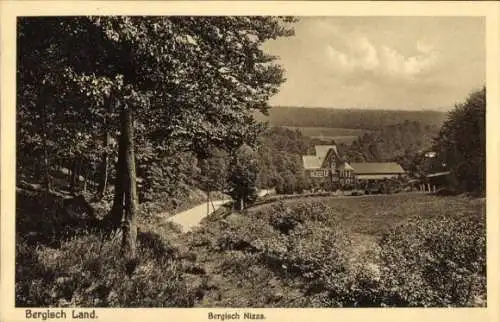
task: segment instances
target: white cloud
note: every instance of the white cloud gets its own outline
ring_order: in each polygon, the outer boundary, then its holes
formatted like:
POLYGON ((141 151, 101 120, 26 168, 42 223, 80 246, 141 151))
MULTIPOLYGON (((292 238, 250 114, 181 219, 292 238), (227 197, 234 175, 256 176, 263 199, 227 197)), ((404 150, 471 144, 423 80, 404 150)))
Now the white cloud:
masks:
POLYGON ((414 56, 406 57, 394 49, 387 46, 382 46, 381 53, 386 64, 386 71, 393 75, 412 78, 418 76, 418 75, 428 71, 438 63, 437 55, 433 52, 423 53, 414 56))
POLYGON ((367 39, 363 37, 358 39, 355 43, 351 44, 350 53, 347 53, 336 49, 330 45, 326 46, 327 55, 342 68, 352 71, 356 69, 369 70, 374 70, 378 68, 380 63, 376 49, 367 39))
POLYGON ((412 79, 432 69, 438 62, 438 56, 434 49, 434 47, 424 42, 417 42, 416 47, 419 54, 411 56, 405 56, 393 48, 385 45, 376 46, 365 36, 353 38, 343 38, 349 42, 346 45, 348 50, 342 51, 329 44, 325 47, 329 59, 334 63, 334 67, 340 67, 345 71, 350 72, 371 71, 381 75, 387 75, 395 77, 412 79))
POLYGON ((344 17, 324 18, 326 17, 302 18, 296 29, 296 36, 271 41, 265 46, 270 53, 278 56, 287 73, 287 80, 277 95, 272 97, 272 103, 278 105, 320 106, 331 107, 361 107, 372 106, 382 108, 434 108, 438 106, 447 106, 461 100, 473 89, 484 84, 485 70, 484 18, 432 18, 344 17))
POLYGON ((358 42, 359 42, 359 47, 362 52, 363 53, 361 57, 362 57, 363 67, 366 69, 373 70, 379 67, 380 63, 377 50, 376 49, 369 40, 365 37, 361 37, 358 42))

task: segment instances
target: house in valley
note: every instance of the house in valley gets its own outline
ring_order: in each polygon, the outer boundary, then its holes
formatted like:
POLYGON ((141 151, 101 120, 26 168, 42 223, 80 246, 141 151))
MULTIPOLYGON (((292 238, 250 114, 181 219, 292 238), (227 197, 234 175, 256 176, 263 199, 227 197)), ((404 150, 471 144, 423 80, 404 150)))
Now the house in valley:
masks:
POLYGON ((404 170, 398 163, 390 162, 378 162, 348 163, 341 156, 335 145, 315 145, 315 155, 307 155, 303 156, 303 163, 304 169, 311 179, 321 185, 327 185, 334 189, 339 188, 346 185, 381 182, 391 179, 396 179, 405 174, 404 170))

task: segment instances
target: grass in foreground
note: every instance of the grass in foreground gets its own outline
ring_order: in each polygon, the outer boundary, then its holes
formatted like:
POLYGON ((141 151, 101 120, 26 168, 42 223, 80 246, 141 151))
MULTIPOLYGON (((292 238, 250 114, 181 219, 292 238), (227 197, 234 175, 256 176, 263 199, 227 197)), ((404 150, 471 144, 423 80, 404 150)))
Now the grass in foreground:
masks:
POLYGON ((74 214, 78 213, 79 218, 64 215, 57 207, 59 202, 55 201, 48 210, 43 210, 40 195, 35 192, 18 191, 16 218, 16 306, 22 307, 191 307, 195 303, 197 289, 185 277, 185 273, 196 269, 188 252, 178 240, 179 230, 161 218, 144 214, 139 223, 137 261, 132 262, 125 260, 120 252, 121 236, 117 235, 109 239, 83 225, 88 220, 79 208, 73 208, 74 214))

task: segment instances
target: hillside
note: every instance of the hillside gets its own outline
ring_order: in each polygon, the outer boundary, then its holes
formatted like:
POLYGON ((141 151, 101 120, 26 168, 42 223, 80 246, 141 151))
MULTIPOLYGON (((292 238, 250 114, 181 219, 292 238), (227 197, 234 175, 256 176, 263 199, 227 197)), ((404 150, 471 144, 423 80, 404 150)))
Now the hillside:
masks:
POLYGON ((388 125, 359 137, 349 145, 339 143, 339 150, 352 162, 365 162, 398 161, 406 170, 410 167, 416 155, 428 149, 432 148, 434 138, 438 136, 439 130, 438 126, 424 125, 415 121, 411 122, 406 121, 402 124, 388 125))
POLYGON ((447 115, 445 112, 433 111, 410 111, 394 110, 354 109, 322 108, 277 106, 270 108, 269 117, 257 112, 256 118, 261 121, 266 121, 275 126, 304 127, 315 127, 338 128, 375 130, 385 126, 403 123, 407 120, 411 122, 413 121, 430 126, 441 126, 447 115))
POLYGON ((332 198, 317 198, 313 200, 297 200, 275 204, 238 214, 232 214, 223 219, 207 218, 201 228, 186 236, 188 248, 197 255, 196 264, 204 269, 205 274, 190 277, 200 280, 202 295, 193 306, 204 307, 317 307, 444 306, 485 306, 485 244, 484 235, 485 211, 484 200, 467 198, 462 196, 443 198, 421 194, 401 194, 392 196, 332 198), (460 283, 450 283, 451 277, 460 270, 463 278, 460 283))

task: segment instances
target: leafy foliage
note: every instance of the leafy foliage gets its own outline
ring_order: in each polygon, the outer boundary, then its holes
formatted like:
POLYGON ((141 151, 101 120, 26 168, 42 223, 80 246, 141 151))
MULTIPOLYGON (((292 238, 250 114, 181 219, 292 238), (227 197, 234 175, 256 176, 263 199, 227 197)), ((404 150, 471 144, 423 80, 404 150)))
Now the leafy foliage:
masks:
POLYGON ((102 138, 107 134, 116 139, 119 126, 117 118, 119 110, 128 107, 135 109, 136 146, 139 173, 145 183, 146 194, 165 185, 154 181, 166 181, 168 186, 182 182, 188 183, 192 175, 183 171, 191 165, 179 161, 178 153, 194 153, 196 157, 203 156, 214 146, 228 150, 235 149, 245 142, 252 145, 260 128, 251 115, 252 110, 266 111, 268 98, 275 93, 284 79, 281 67, 274 63, 275 57, 265 54, 260 47, 265 40, 292 34, 291 18, 265 17, 116 17, 79 17, 25 18, 20 20, 19 29, 19 107, 18 122, 21 140, 19 158, 21 168, 25 163, 21 157, 30 151, 37 151, 48 150, 48 159, 57 154, 66 159, 78 156, 89 160, 95 170, 103 153, 110 147, 102 138), (42 147, 43 135, 47 135, 46 148, 42 147))
POLYGON ((229 193, 233 199, 237 202, 240 210, 244 209, 247 205, 255 201, 257 196, 257 188, 256 183, 258 170, 256 160, 255 154, 248 145, 242 145, 235 153, 231 159, 229 166, 228 177, 229 193))
POLYGON ((486 125, 485 121, 486 105, 486 89, 484 86, 482 89, 473 93, 462 103, 457 105, 454 110, 449 113, 448 118, 441 129, 435 143, 437 149, 440 153, 439 157, 453 172, 457 180, 459 190, 476 193, 485 193, 486 187, 486 125))
POLYGON ((483 302, 486 289, 486 242, 485 219, 484 214, 466 214, 461 218, 448 218, 438 217, 424 220, 418 217, 386 234, 381 241, 381 260, 382 280, 387 299, 389 305, 418 306, 464 306, 477 305, 476 301, 483 302))
POLYGON ((23 307, 51 306, 68 307, 78 306, 87 307, 146 307, 191 306, 194 301, 194 293, 190 293, 180 273, 179 263, 171 259, 162 259, 148 249, 141 246, 139 250, 140 258, 133 275, 129 270, 130 264, 120 255, 117 238, 112 242, 103 244, 98 236, 88 235, 74 238, 63 243, 59 249, 41 247, 35 250, 22 241, 18 242, 16 249, 16 305, 23 307))
POLYGON ((271 127, 263 133, 258 150, 258 164, 259 170, 258 183, 261 188, 276 188, 277 192, 291 194, 289 193, 300 192, 308 187, 307 177, 303 170, 302 157, 307 151, 310 144, 309 140, 298 131, 294 131, 280 127, 271 127))
MULTIPOLYGON (((114 197, 109 217, 116 228, 123 221, 123 248, 133 259, 137 232, 137 214, 146 214, 157 208, 148 204, 138 208, 138 201, 149 202, 163 198, 172 202, 182 198, 193 185, 200 185, 197 161, 208 157, 214 148, 232 152, 244 143, 253 146, 263 126, 253 119, 253 111, 267 112, 267 102, 284 80, 282 67, 275 63, 276 58, 263 52, 261 44, 265 41, 293 34, 292 24, 296 19, 284 17, 198 17, 176 16, 151 17, 131 16, 79 16, 75 17, 26 17, 18 20, 18 154, 18 177, 30 183, 44 182, 46 198, 41 211, 44 219, 52 209, 49 198, 52 192, 65 193, 69 185, 73 193, 90 192, 104 198, 114 197), (54 173, 63 173, 56 179, 54 173)), ((139 244, 139 264, 161 267, 151 274, 137 274, 119 286, 113 285, 118 301, 101 299, 100 305, 117 306, 191 304, 178 284, 177 264, 160 262, 143 254, 139 244), (174 296, 179 289, 177 302, 170 296, 174 296)), ((98 273, 83 278, 82 282, 101 281, 119 282, 125 280, 118 252, 112 249, 110 254, 89 256, 89 262, 98 262, 98 273)), ((86 239, 80 235, 75 241, 51 246, 57 249, 69 244, 64 253, 64 267, 53 268, 69 274, 70 285, 79 285, 73 295, 81 291, 74 268, 81 261, 78 257, 86 239)), ((23 290, 32 280, 46 288, 54 286, 50 275, 47 283, 39 282, 46 277, 30 274, 29 269, 19 282, 23 290)), ((42 289, 33 288, 40 291, 40 296, 22 295, 21 303, 44 303, 42 289)), ((79 300, 72 298, 72 304, 94 306, 88 298, 79 300)), ((90 249, 94 250, 96 234, 90 233, 89 238, 90 249)), ((58 305, 59 293, 48 300, 50 305, 58 305)), ((19 226, 28 225, 30 219, 20 222, 19 226)))
POLYGON ((407 120, 402 123, 392 125, 388 125, 365 134, 357 139, 350 145, 340 144, 339 148, 342 154, 351 162, 378 162, 395 161, 400 163, 405 170, 411 168, 414 159, 418 154, 431 148, 433 139, 440 129, 436 126, 424 125, 415 121, 411 122, 407 120))

